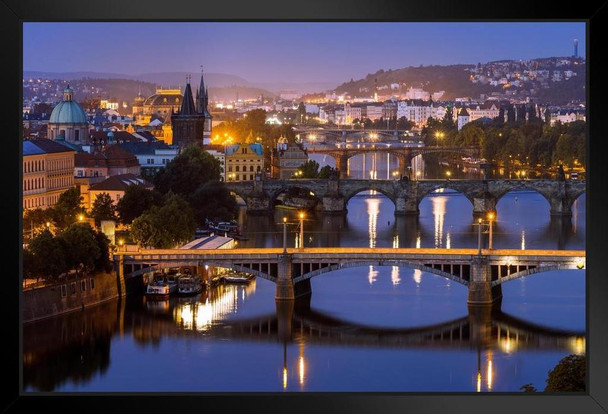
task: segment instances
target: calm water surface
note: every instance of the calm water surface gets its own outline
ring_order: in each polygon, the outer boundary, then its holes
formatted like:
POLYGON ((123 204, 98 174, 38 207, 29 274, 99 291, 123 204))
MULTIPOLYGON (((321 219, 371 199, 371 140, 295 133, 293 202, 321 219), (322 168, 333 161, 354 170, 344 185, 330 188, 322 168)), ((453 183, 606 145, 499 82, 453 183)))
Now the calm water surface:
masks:
MULTIPOLYGON (((247 286, 220 286, 193 298, 173 298, 168 302, 150 303, 139 296, 24 326, 24 383, 26 391, 142 392, 159 391, 192 392, 277 391, 514 392, 529 382, 542 391, 548 371, 565 355, 585 352, 585 270, 540 273, 503 284, 502 311, 492 314, 467 310, 467 288, 435 275, 403 267, 366 266, 331 272, 311 280, 312 294, 310 308, 282 309, 274 305, 275 284, 259 278, 247 286)), ((360 194, 349 201, 347 217, 309 213, 304 223, 304 246, 324 246, 477 248, 477 235, 470 202, 463 195, 444 192, 427 197, 421 202, 419 218, 395 218, 392 201, 376 194, 360 194)), ((585 194, 575 202, 572 219, 550 219, 548 202, 535 192, 512 192, 499 201, 493 236, 494 248, 535 249, 585 249, 585 194)), ((242 210, 239 221, 249 240, 240 242, 238 247, 279 247, 282 243, 282 216, 290 220, 288 244, 292 247, 298 244, 296 211, 279 210, 271 217, 247 216, 242 210)))

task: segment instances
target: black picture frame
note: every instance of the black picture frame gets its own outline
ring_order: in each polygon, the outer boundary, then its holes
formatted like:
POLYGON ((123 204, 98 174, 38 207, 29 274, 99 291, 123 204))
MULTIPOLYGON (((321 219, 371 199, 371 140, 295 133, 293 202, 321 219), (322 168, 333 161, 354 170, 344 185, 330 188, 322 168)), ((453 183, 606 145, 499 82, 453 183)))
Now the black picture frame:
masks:
POLYGON ((315 412, 376 413, 543 413, 608 413, 608 324, 602 315, 608 315, 608 279, 603 261, 606 247, 604 232, 608 227, 605 213, 606 185, 601 141, 608 139, 605 117, 606 76, 600 65, 608 23, 606 1, 579 2, 566 7, 550 1, 528 1, 516 0, 491 4, 479 0, 463 2, 441 0, 432 2, 387 0, 357 0, 328 2, 313 0, 289 3, 280 0, 212 2, 189 0, 141 0, 90 2, 74 0, 0 0, 0 29, 2 33, 4 81, 3 107, 4 145, 10 156, 2 164, 4 182, 18 185, 5 191, 17 199, 0 203, 5 223, 5 258, 11 260, 11 270, 5 270, 4 281, 10 292, 2 300, 3 329, 5 335, 1 374, 9 385, 0 392, 0 408, 6 413, 41 412, 147 412, 187 412, 193 410, 247 411, 305 413, 315 412), (297 21, 585 21, 587 25, 586 57, 588 65, 587 82, 588 157, 587 188, 587 271, 587 329, 588 391, 580 394, 510 393, 471 395, 444 393, 413 394, 377 393, 306 393, 302 394, 252 393, 203 395, 74 393, 55 396, 35 396, 24 394, 21 389, 21 294, 19 277, 21 246, 12 242, 12 234, 21 240, 21 169, 22 23, 28 21, 297 21))

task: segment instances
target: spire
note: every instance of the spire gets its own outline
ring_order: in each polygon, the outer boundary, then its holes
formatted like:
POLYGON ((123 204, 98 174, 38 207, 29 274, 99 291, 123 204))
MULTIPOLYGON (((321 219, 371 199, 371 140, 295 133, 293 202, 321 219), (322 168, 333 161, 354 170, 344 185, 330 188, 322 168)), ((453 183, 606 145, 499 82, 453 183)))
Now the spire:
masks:
POLYGON ((205 88, 203 70, 202 64, 201 66, 201 77, 198 92, 197 90, 196 108, 198 113, 203 114, 205 110, 207 105, 206 101, 205 88))
POLYGON ((180 115, 192 115, 196 114, 196 112, 193 98, 190 83, 187 77, 187 82, 181 107, 180 115))

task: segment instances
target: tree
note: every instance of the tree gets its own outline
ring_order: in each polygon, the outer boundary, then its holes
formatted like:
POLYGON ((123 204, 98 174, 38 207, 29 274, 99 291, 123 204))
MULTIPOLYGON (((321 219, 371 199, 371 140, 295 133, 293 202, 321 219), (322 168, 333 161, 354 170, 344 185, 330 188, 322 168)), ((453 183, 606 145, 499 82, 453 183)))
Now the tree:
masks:
POLYGON ((314 160, 308 160, 308 161, 301 165, 298 169, 298 171, 302 173, 301 174, 298 178, 317 178, 319 171, 319 163, 314 160))
POLYGON ((116 208, 120 221, 124 224, 131 224, 134 219, 138 217, 144 212, 154 205, 161 205, 160 195, 161 194, 154 190, 149 190, 140 185, 131 185, 126 188, 124 195, 117 203, 116 208))
POLYGON ((522 390, 527 393, 537 392, 537 389, 530 383, 526 383, 528 384, 524 384, 521 388, 520 386, 520 390, 522 390))
POLYGON ((95 220, 96 225, 100 225, 101 220, 116 220, 116 208, 110 195, 104 192, 98 195, 95 200, 92 207, 90 214, 95 220))
POLYGON ((572 166, 575 156, 575 152, 573 151, 575 148, 575 141, 571 135, 566 133, 561 135, 558 140, 553 154, 553 163, 558 164, 562 163, 567 165, 572 166))
POLYGON ((78 187, 73 187, 63 192, 59 197, 57 202, 52 209, 53 220, 56 226, 60 229, 64 229, 76 221, 78 215, 84 213, 84 209, 82 206, 83 197, 80 195, 80 191, 78 187))
POLYGON ((218 160, 210 154, 197 146, 192 145, 187 147, 177 156, 167 164, 165 169, 161 170, 154 178, 154 185, 162 194, 166 194, 170 191, 176 194, 181 195, 186 197, 191 194, 200 186, 212 180, 220 180, 220 165, 218 160))
POLYGON ((586 359, 585 355, 579 355, 571 354, 561 359, 557 365, 548 373, 547 384, 544 392, 575 392, 579 391, 584 392, 586 389, 586 359))
POLYGON ((413 122, 404 117, 400 117, 397 121, 396 126, 397 129, 404 130, 410 130, 413 128, 414 124, 413 122))
POLYGON ((317 178, 322 179, 328 179, 333 177, 336 172, 336 170, 328 165, 327 165, 323 167, 322 167, 319 172, 317 176, 317 178))
POLYGON ((112 263, 109 256, 110 246, 110 241, 106 235, 100 231, 95 231, 95 239, 99 248, 101 253, 99 257, 95 261, 94 265, 96 270, 102 270, 100 271, 110 272, 112 269, 112 263))
POLYGON ((66 229, 58 238, 62 239, 68 247, 67 264, 70 269, 74 269, 79 268, 82 264, 87 271, 94 271, 96 263, 102 253, 100 248, 94 231, 88 223, 75 223, 66 229))
POLYGON ((32 239, 43 230, 47 229, 46 228, 46 223, 53 221, 54 217, 52 209, 45 209, 38 208, 34 209, 25 211, 23 221, 23 226, 24 240, 30 240, 32 239))
POLYGON ((197 224, 202 225, 206 219, 224 221, 231 220, 235 218, 238 208, 235 197, 231 195, 229 191, 222 182, 212 181, 198 188, 191 198, 191 203, 194 210, 197 224))
POLYGON ((545 123, 550 124, 551 118, 551 112, 548 106, 545 110, 544 115, 544 117, 545 123))
POLYGON ((45 230, 38 235, 29 243, 28 248, 31 254, 24 255, 24 268, 27 268, 34 276, 52 280, 56 278, 61 274, 65 272, 69 269, 68 264, 68 247, 64 240, 53 236, 50 231, 45 230))
POLYGON ((132 222, 131 231, 131 237, 139 244, 145 246, 151 246, 157 248, 174 248, 179 244, 189 241, 194 234, 196 227, 195 215, 193 210, 190 206, 181 196, 169 192, 165 197, 164 203, 162 207, 154 206, 132 222))

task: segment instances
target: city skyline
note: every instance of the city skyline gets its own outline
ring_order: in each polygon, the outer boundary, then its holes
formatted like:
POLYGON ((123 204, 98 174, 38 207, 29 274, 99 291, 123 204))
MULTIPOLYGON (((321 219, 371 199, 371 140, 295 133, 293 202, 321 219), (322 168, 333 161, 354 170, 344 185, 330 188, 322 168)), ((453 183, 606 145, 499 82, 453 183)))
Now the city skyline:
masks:
POLYGON ((199 72, 202 64, 206 73, 221 73, 239 76, 252 83, 295 82, 326 83, 338 85, 351 79, 360 79, 381 69, 397 69, 410 66, 471 64, 500 60, 525 60, 545 57, 574 55, 574 38, 578 43, 578 56, 585 57, 585 22, 406 23, 282 22, 205 22, 191 23, 171 22, 37 23, 24 23, 23 71, 64 72, 88 71, 134 75, 159 72, 199 72), (154 36, 142 35, 153 30, 154 36))

